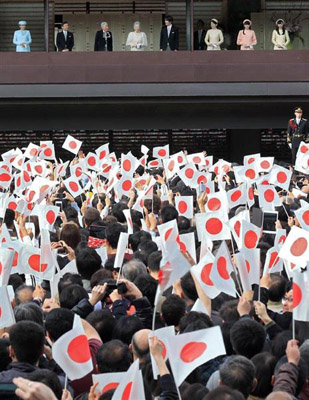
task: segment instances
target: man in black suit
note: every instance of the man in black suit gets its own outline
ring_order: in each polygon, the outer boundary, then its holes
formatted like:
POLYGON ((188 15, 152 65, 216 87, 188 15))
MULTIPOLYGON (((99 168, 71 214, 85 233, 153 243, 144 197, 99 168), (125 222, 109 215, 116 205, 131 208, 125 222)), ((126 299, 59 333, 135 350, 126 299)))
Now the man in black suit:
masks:
POLYGON ((72 32, 69 32, 69 27, 68 22, 63 22, 61 26, 62 30, 63 31, 58 32, 56 40, 56 45, 59 52, 65 52, 72 51, 72 50, 74 46, 74 36, 72 32))
POLYGON ((309 138, 308 121, 302 117, 303 112, 301 108, 297 107, 294 111, 295 115, 295 118, 289 120, 287 132, 287 141, 292 151, 292 164, 295 165, 296 155, 301 141, 309 142, 309 138))
POLYGON ((206 48, 205 37, 206 35, 205 24, 203 20, 198 20, 197 23, 197 29, 194 33, 194 50, 205 50, 206 48))
POLYGON ((109 28, 107 22, 102 22, 101 25, 101 30, 97 31, 95 39, 94 51, 113 51, 113 41, 112 34, 109 30, 109 28))
POLYGON ((165 26, 163 26, 161 30, 160 43, 160 50, 163 51, 177 51, 179 48, 179 29, 173 25, 173 17, 169 16, 165 16, 165 26))

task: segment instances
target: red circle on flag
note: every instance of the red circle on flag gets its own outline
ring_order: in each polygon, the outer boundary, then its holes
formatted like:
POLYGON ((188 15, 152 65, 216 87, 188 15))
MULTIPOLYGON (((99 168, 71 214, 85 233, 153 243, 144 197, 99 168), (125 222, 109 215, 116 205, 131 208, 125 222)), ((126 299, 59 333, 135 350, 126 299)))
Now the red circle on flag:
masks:
POLYGON ((267 180, 263 180, 261 183, 261 185, 269 185, 269 181, 267 180))
POLYGON ((183 214, 187 212, 188 208, 187 203, 185 201, 181 200, 178 204, 178 209, 181 214, 183 214))
POLYGON ((104 150, 103 149, 100 153, 99 158, 102 159, 106 156, 106 151, 104 150))
POLYGON ((302 291, 300 287, 294 281, 293 283, 293 308, 295 308, 301 303, 302 299, 302 291))
POLYGON ((108 173, 111 169, 112 168, 110 165, 108 166, 107 167, 103 169, 103 173, 108 173))
POLYGON ((250 273, 251 267, 251 266, 248 260, 245 260, 245 264, 247 269, 248 275, 250 273))
POLYGON ((305 224, 308 225, 309 225, 309 210, 308 210, 304 212, 302 216, 302 218, 305 224))
POLYGON ((69 143, 69 147, 72 149, 76 149, 77 147, 77 143, 75 141, 71 140, 69 143))
POLYGON ((2 274, 3 268, 1 261, 0 264, 0 276, 2 274))
POLYGON ((103 394, 108 391, 111 390, 115 389, 119 386, 119 382, 112 382, 103 387, 102 391, 102 395, 103 394))
POLYGON ((244 238, 244 243, 246 247, 246 248, 250 249, 255 248, 257 243, 258 237, 256 233, 252 230, 250 230, 246 232, 244 238))
POLYGON ((218 210, 221 208, 221 202, 220 200, 216 198, 213 198, 209 200, 207 204, 209 210, 213 211, 217 211, 218 210))
POLYGON ((226 258, 222 256, 222 257, 219 258, 217 262, 217 269, 219 274, 223 279, 228 280, 230 276, 227 270, 227 262, 226 258))
POLYGON ((88 164, 91 166, 95 166, 96 162, 96 160, 94 156, 90 156, 88 159, 88 164))
POLYGON ((77 363, 85 363, 92 359, 91 358, 91 357, 87 336, 83 334, 76 337, 71 341, 69 345, 68 344, 67 352, 72 361, 76 362, 77 363))
POLYGON ((43 193, 50 188, 49 185, 43 185, 40 189, 40 193, 43 193))
POLYGON ((51 225, 55 222, 56 216, 55 212, 53 210, 49 210, 46 214, 46 218, 47 222, 51 225))
POLYGON ((262 167, 260 168, 266 169, 270 168, 270 164, 267 160, 263 160, 265 161, 262 161, 260 165, 262 167))
POLYGON ((252 164, 255 160, 255 159, 256 158, 253 157, 249 158, 248 163, 248 164, 252 164))
POLYGON ((302 153, 306 153, 308 150, 308 148, 307 147, 303 145, 300 150, 302 153))
POLYGON ((165 149, 161 149, 158 151, 158 155, 162 157, 166 156, 166 150, 165 149))
POLYGON ((125 388, 122 394, 121 399, 122 400, 130 400, 131 391, 132 389, 133 383, 132 381, 128 383, 125 388))
POLYGON ((248 194, 249 200, 253 200, 254 198, 254 192, 252 187, 250 187, 248 191, 248 194))
POLYGON ((69 181, 69 186, 72 191, 74 192, 78 192, 79 188, 79 186, 76 182, 72 181, 70 183, 69 181))
POLYGON ((194 170, 192 168, 188 168, 187 170, 186 168, 185 175, 188 179, 191 179, 192 178, 194 174, 194 170))
POLYGON ((75 173, 76 177, 80 177, 82 174, 82 168, 81 167, 77 167, 75 170, 75 173))
POLYGON ((219 168, 217 165, 214 169, 214 172, 217 176, 219 169, 219 168))
POLYGON ((38 153, 37 152, 36 148, 32 148, 30 151, 30 156, 34 156, 38 153))
POLYGON ((183 161, 183 157, 182 156, 178 156, 177 159, 178 163, 180 163, 180 165, 183 161))
POLYGON ((25 182, 29 182, 30 181, 30 177, 27 171, 24 171, 23 173, 23 177, 25 181, 25 182))
POLYGON ((231 196, 231 200, 234 202, 235 202, 241 197, 242 193, 240 190, 236 190, 231 196))
POLYGON ((124 191, 128 191, 130 190, 132 186, 132 182, 129 180, 125 180, 122 184, 122 188, 124 191))
POLYGON ((206 183, 207 182, 207 178, 203 175, 202 175, 198 177, 197 182, 198 184, 202 183, 206 183))
POLYGON ((46 157, 50 157, 52 154, 52 149, 50 148, 48 148, 44 150, 44 154, 46 157))
POLYGON ((254 179, 256 175, 254 170, 253 169, 249 169, 245 172, 245 176, 251 179, 254 179))
POLYGON ((11 201, 8 205, 8 208, 12 210, 16 210, 17 206, 17 204, 16 203, 12 201, 12 203, 11 201))
POLYGON ((277 175, 277 179, 279 183, 285 183, 287 180, 287 176, 285 172, 280 171, 277 175))
POLYGON ((41 165, 36 165, 38 166, 34 166, 36 167, 34 168, 37 173, 40 174, 43 172, 43 169, 41 165))
POLYGON ((273 190, 269 189, 267 189, 264 193, 264 197, 267 202, 272 202, 274 199, 274 194, 273 190))
POLYGON ((201 163, 201 158, 199 156, 195 156, 194 158, 193 156, 193 161, 196 165, 197 164, 201 163))
POLYGON ((240 221, 236 221, 234 225, 234 229, 237 236, 240 237, 241 222, 240 221))
POLYGON ((290 251, 293 256, 298 257, 303 255, 307 249, 308 245, 308 243, 306 239, 302 237, 296 239, 290 248, 290 251))
POLYGON ((166 347, 164 343, 160 340, 158 340, 162 347, 162 353, 161 353, 164 360, 165 360, 167 353, 166 347))
POLYGON ((127 159, 125 161, 124 159, 123 165, 123 169, 127 172, 129 172, 131 169, 131 161, 127 159))
POLYGON ((180 358, 183 362, 190 363, 197 359, 198 358, 206 351, 207 347, 206 343, 200 342, 188 342, 182 349, 180 353, 180 358))
POLYGON ((0 319, 2 316, 2 308, 0 306, 0 319))
POLYGON ((0 181, 5 182, 7 182, 11 180, 11 176, 10 175, 6 173, 2 173, 1 175, 0 173, 0 181))
POLYGON ((165 233, 164 237, 165 241, 167 241, 171 234, 173 230, 173 228, 169 228, 171 229, 168 229, 165 233))
POLYGON ((212 217, 214 218, 211 218, 206 222, 205 227, 207 232, 212 235, 216 235, 220 233, 222 231, 223 227, 223 225, 220 219, 216 218, 212 217))
POLYGON ((160 163, 156 160, 155 160, 150 163, 152 166, 156 166, 160 163))
POLYGON ((35 190, 34 192, 33 190, 29 192, 28 195, 28 202, 32 202, 33 199, 35 195, 35 190))
POLYGON ((175 161, 173 160, 172 159, 168 165, 168 169, 169 171, 173 171, 173 170, 175 166, 175 161))
POLYGON ((278 257, 278 252, 275 251, 271 253, 269 264, 268 268, 270 269, 274 266, 280 261, 278 257))
POLYGON ((180 247, 180 251, 184 253, 187 251, 186 245, 182 242, 180 240, 178 235, 178 239, 177 237, 176 241, 179 245, 180 247))
POLYGON ((31 269, 32 269, 39 272, 40 270, 40 255, 36 254, 34 254, 30 256, 28 260, 28 263, 31 269))
POLYGON ((278 243, 281 244, 279 243, 284 243, 286 239, 286 236, 284 235, 282 235, 279 240, 278 243))
POLYGON ((210 278, 210 274, 213 264, 214 263, 209 263, 205 265, 204 266, 201 272, 201 279, 206 285, 213 286, 213 283, 210 278))

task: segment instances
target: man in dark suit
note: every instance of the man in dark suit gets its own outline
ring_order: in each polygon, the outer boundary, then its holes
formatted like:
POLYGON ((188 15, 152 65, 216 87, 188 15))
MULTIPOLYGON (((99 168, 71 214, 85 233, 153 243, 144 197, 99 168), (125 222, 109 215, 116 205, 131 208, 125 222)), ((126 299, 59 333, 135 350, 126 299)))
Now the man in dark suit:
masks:
POLYGON ((59 52, 63 52, 72 51, 72 50, 74 46, 74 36, 72 32, 69 32, 69 27, 68 22, 63 22, 61 26, 62 30, 63 31, 58 32, 56 40, 56 45, 59 52))
POLYGON ((179 29, 173 25, 173 17, 169 16, 165 16, 165 26, 163 26, 161 30, 160 43, 160 50, 163 51, 177 51, 179 48, 179 29))
POLYGON ((101 25, 101 30, 97 31, 95 39, 94 51, 113 51, 113 41, 112 34, 109 30, 109 26, 108 26, 107 22, 102 22, 101 25))
POLYGON ((197 23, 197 29, 194 33, 194 50, 205 50, 206 48, 205 37, 206 35, 205 24, 203 20, 198 20, 197 23))
POLYGON ((309 142, 309 138, 308 121, 302 117, 303 112, 301 108, 297 107, 294 111, 295 115, 295 118, 289 120, 287 132, 287 141, 292 151, 292 164, 295 165, 296 155, 301 141, 309 142))

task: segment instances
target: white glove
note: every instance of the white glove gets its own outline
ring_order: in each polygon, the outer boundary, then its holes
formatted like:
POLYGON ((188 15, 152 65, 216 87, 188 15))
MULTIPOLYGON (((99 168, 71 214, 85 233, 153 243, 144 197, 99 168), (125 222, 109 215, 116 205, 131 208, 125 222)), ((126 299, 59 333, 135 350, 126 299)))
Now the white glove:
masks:
POLYGON ((290 143, 288 143, 288 145, 290 148, 291 150, 292 148, 292 144, 290 143))

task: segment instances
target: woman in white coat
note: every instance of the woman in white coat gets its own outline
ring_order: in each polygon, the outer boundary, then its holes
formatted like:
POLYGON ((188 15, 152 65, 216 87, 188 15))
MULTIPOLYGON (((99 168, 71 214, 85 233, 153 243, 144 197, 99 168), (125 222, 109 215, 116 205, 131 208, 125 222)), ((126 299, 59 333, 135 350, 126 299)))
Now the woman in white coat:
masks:
POLYGON ((273 30, 272 37, 272 42, 274 46, 274 50, 287 50, 287 47, 290 42, 289 34, 287 30, 285 29, 284 24, 285 24, 284 20, 280 19, 279 18, 276 22, 276 29, 273 30))
POLYGON ((138 21, 134 23, 134 31, 129 33, 127 40, 126 45, 130 47, 131 51, 143 51, 147 48, 148 44, 147 37, 145 33, 141 32, 140 21, 139 23, 138 21))

